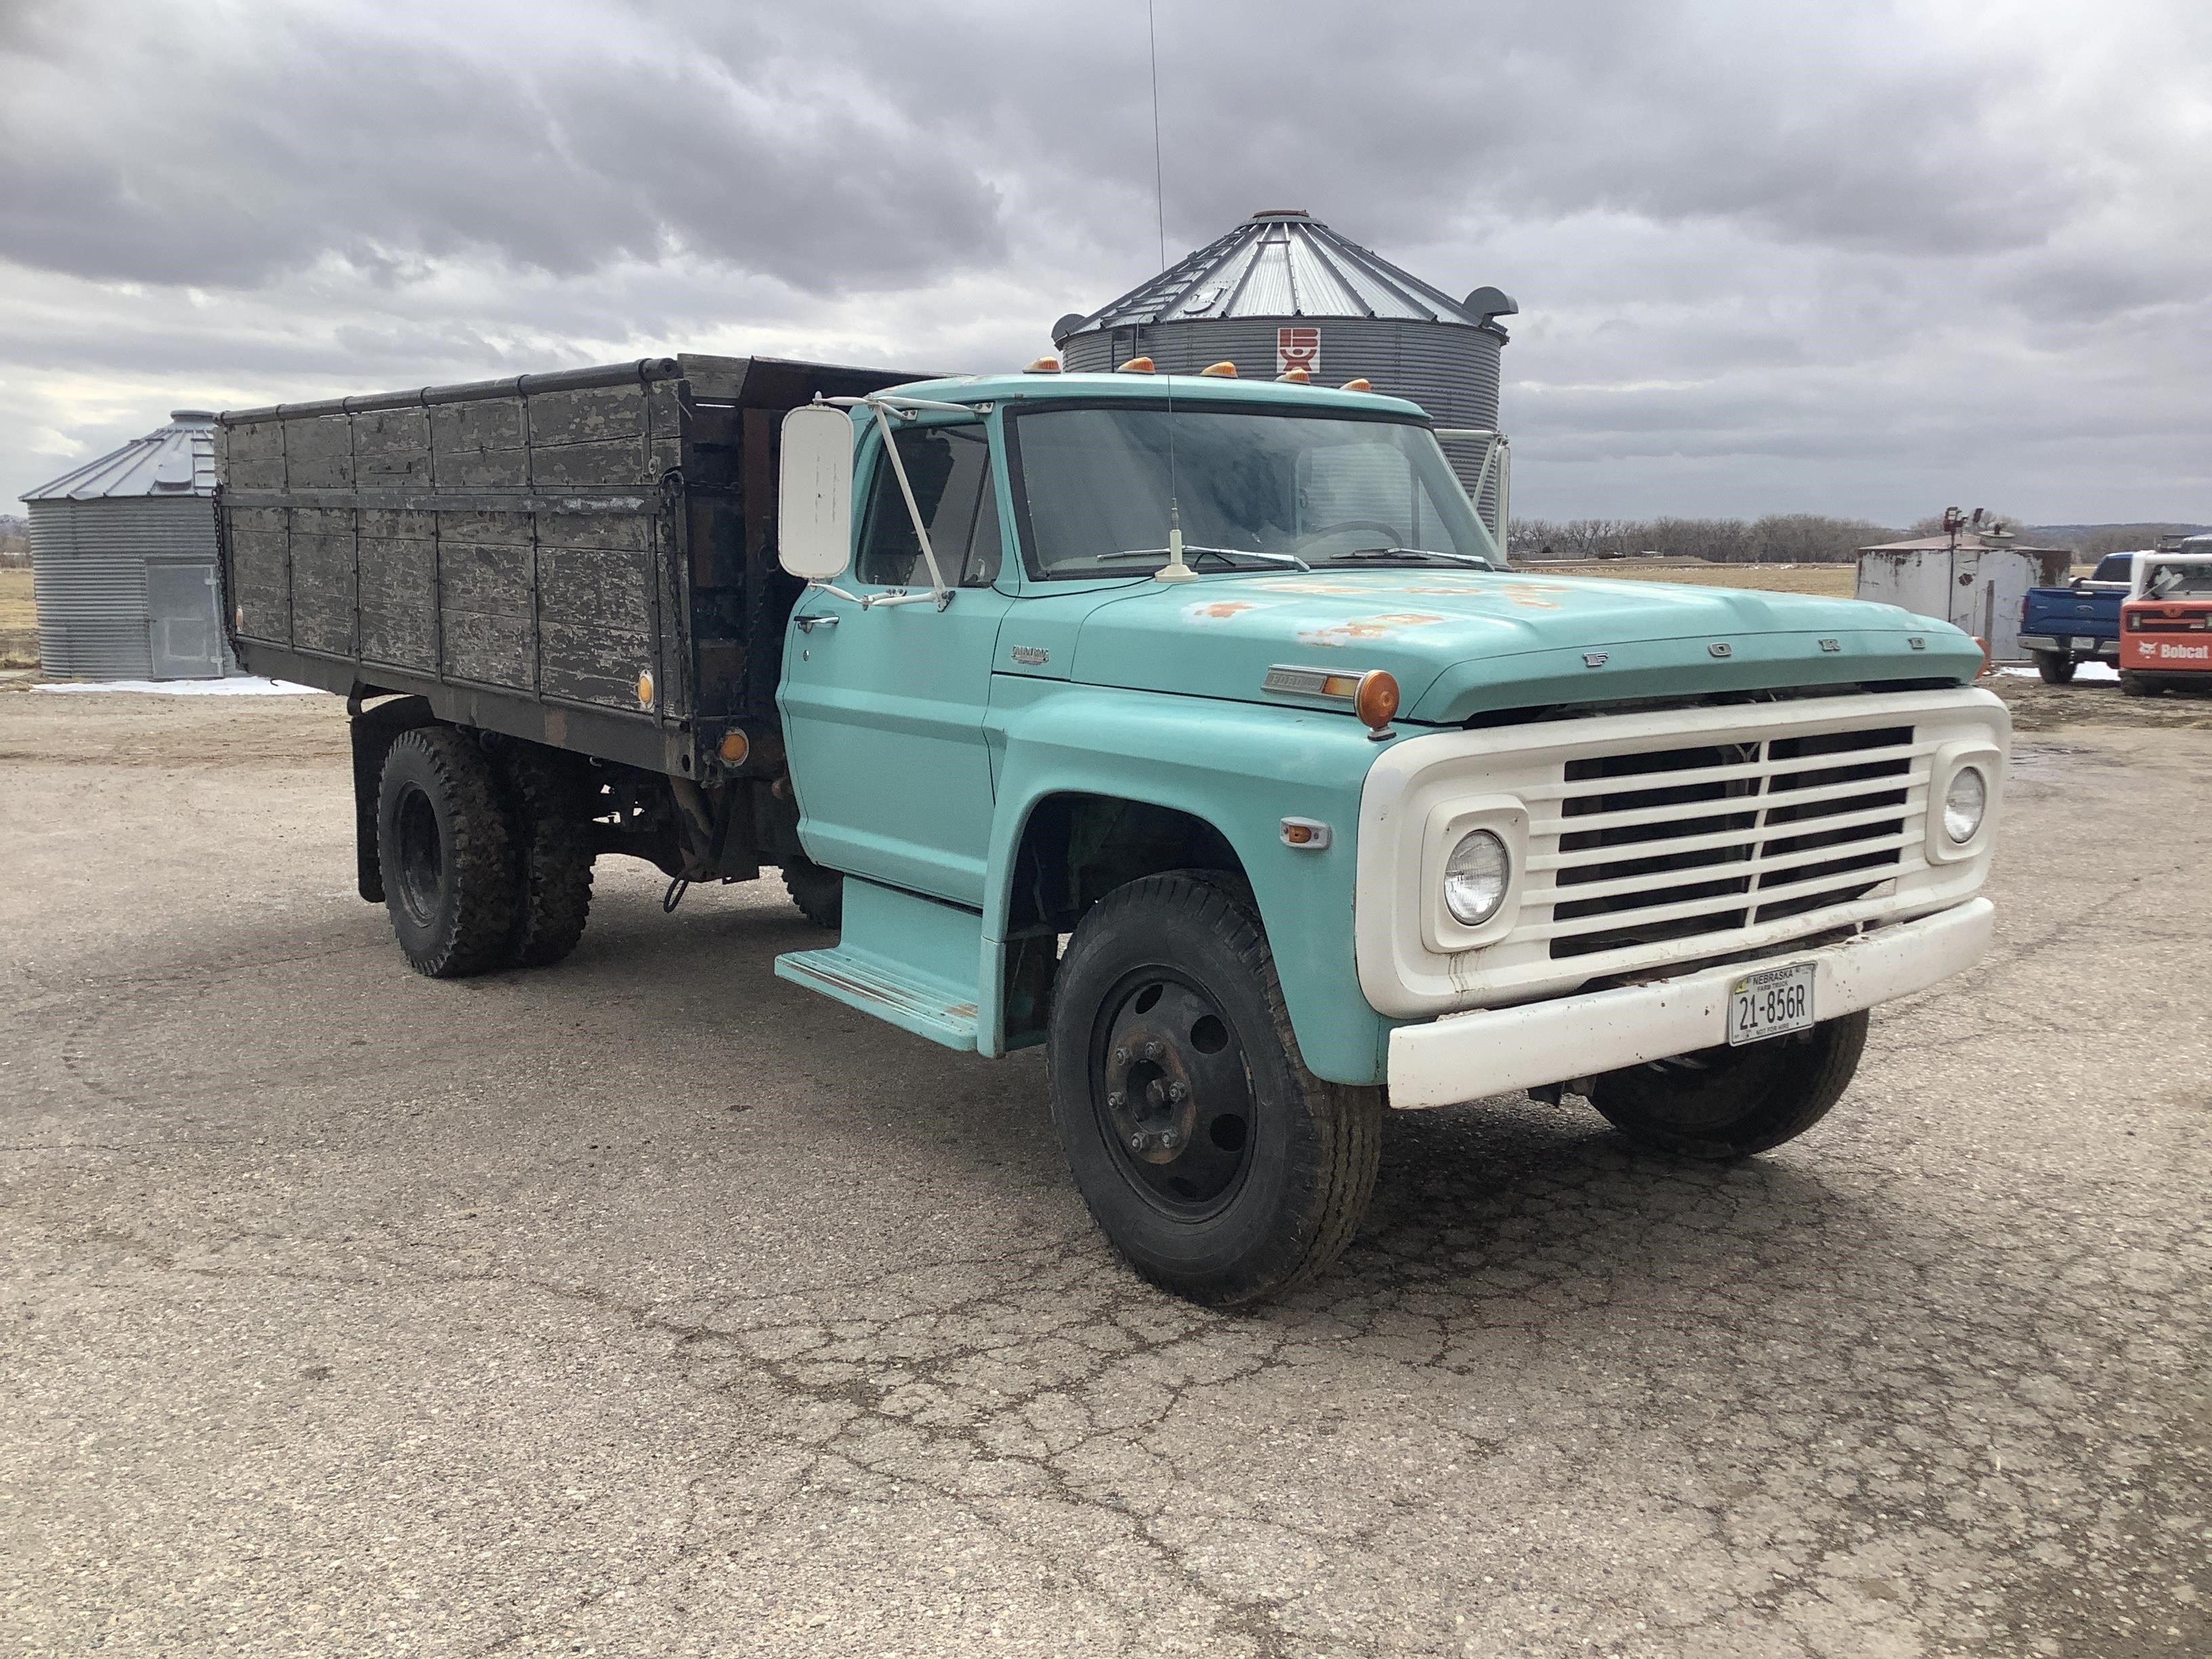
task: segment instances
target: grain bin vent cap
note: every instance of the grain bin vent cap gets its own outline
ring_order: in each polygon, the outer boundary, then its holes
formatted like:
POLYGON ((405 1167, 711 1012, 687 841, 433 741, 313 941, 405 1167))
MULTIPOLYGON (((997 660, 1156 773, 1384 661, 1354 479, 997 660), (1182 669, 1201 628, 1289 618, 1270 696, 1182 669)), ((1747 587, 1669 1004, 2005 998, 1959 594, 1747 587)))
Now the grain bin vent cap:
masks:
POLYGON ((1273 209, 1256 212, 1221 238, 1088 316, 1069 313, 1054 324, 1053 336, 1060 343, 1078 333, 1164 322, 1255 318, 1374 318, 1483 328, 1502 337, 1497 317, 1518 312, 1511 299, 1496 288, 1480 288, 1460 301, 1340 235, 1302 210, 1273 209))
POLYGON ((173 410, 167 425, 23 495, 24 501, 213 495, 216 487, 214 413, 204 410, 173 410))

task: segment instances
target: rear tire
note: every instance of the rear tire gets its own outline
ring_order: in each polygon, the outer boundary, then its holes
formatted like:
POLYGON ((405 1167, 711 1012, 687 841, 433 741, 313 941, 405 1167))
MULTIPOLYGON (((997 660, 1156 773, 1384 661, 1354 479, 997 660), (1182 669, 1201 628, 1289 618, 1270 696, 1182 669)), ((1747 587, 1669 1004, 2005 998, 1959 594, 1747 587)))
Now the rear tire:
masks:
POLYGON ((793 857, 782 865, 782 878, 788 896, 808 921, 828 931, 838 931, 842 926, 842 875, 800 857, 793 857))
POLYGON ((1218 1307, 1249 1304, 1279 1294, 1326 1270, 1353 1237, 1370 1197, 1380 1154, 1382 1091, 1333 1084, 1312 1073, 1299 1056, 1264 932, 1241 886, 1215 872, 1188 870, 1144 878, 1109 893, 1077 926, 1054 982, 1047 1047, 1054 1121, 1076 1182, 1094 1218, 1118 1251, 1149 1281, 1193 1301, 1218 1307))
POLYGON ((501 752, 501 768, 513 805, 519 873, 518 905, 507 960, 517 967, 540 967, 560 962, 574 951, 586 929, 592 896, 593 860, 581 791, 572 773, 537 747, 515 745, 501 752))
POLYGON ((1852 1079, 1864 1048, 1869 1017, 1864 1011, 1816 1024, 1810 1030, 1739 1048, 1720 1047, 1601 1075, 1590 1096, 1593 1105, 1625 1135, 1644 1146, 1693 1158, 1726 1162, 1764 1152, 1802 1134, 1830 1110, 1852 1079))
POLYGON ((393 742, 383 768, 378 799, 378 849, 387 907, 400 947, 415 971, 431 977, 459 977, 503 964, 514 934, 519 890, 514 834, 489 760, 474 738, 451 726, 430 726, 405 731, 393 742))
POLYGON ((2044 651, 2038 651, 2033 653, 2038 671, 2044 683, 2055 685, 2069 684, 2075 679, 2078 665, 2069 653, 2044 651))
POLYGON ((2130 671, 2122 671, 2118 676, 2121 692, 2124 696, 2133 697, 2145 697, 2155 695, 2161 688, 2148 678, 2139 673, 2130 671))

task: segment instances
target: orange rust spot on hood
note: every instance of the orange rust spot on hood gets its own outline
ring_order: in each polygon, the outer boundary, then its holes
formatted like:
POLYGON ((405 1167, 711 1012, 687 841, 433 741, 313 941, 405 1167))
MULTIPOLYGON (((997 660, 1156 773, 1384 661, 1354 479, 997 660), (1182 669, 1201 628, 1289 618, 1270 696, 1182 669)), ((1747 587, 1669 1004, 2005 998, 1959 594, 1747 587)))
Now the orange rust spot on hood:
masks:
POLYGON ((1355 641, 1370 641, 1382 639, 1397 631, 1444 623, 1448 618, 1437 614, 1417 612, 1397 612, 1352 618, 1322 628, 1301 631, 1299 637, 1304 642, 1320 645, 1341 645, 1355 641))

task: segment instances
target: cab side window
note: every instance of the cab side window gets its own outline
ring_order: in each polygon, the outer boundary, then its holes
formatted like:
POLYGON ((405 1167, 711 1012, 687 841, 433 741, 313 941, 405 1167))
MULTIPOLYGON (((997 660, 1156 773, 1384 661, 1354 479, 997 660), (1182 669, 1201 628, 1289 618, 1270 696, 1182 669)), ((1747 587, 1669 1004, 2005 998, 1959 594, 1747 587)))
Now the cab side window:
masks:
MULTIPOLYGON (((1000 525, 987 440, 981 428, 967 425, 896 431, 895 441, 940 568, 954 586, 988 586, 997 578, 1001 554, 1000 525)), ((879 455, 872 485, 857 576, 864 586, 927 588, 931 579, 893 468, 879 455)))

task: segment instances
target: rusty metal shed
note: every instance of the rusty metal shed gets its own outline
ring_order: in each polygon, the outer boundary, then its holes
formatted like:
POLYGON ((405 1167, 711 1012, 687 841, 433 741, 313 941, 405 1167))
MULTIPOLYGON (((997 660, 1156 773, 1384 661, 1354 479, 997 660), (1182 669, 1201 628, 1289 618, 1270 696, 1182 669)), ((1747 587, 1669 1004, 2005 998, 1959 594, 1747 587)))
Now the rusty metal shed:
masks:
POLYGON ((233 667, 221 628, 216 567, 215 416, 210 411, 175 410, 165 426, 26 493, 41 665, 51 674, 111 679, 217 678, 233 667))
POLYGON ((2018 639, 2022 601, 2029 587, 2064 583, 2075 557, 2073 550, 2023 545, 2008 536, 1965 530, 1859 548, 1855 597, 1894 605, 1917 614, 1951 623, 1986 642, 1994 660, 2008 662, 2026 659, 2018 639))

